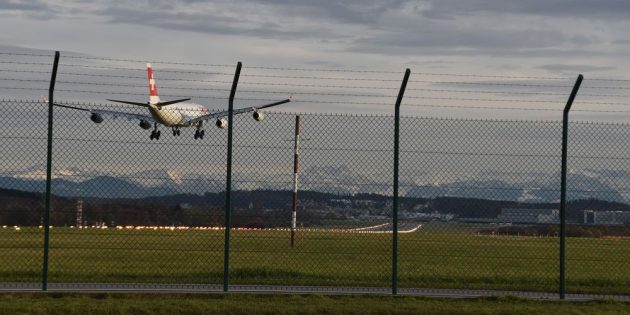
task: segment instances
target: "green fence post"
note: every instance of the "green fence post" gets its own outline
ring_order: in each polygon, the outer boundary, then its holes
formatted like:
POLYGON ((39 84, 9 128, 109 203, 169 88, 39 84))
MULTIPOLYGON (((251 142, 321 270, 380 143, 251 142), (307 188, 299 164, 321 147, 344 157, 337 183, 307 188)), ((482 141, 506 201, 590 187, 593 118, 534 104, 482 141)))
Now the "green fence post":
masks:
POLYGON ((566 276, 565 272, 566 258, 565 248, 566 234, 566 213, 567 167, 568 128, 569 118, 569 112, 583 80, 583 76, 581 73, 577 79, 574 86, 563 112, 562 157, 561 184, 560 209, 560 251, 559 255, 560 265, 560 282, 559 291, 560 299, 565 299, 566 288, 565 283, 566 276))
POLYGON ((395 106, 395 118, 394 141, 394 167, 393 190, 393 238, 392 261, 392 294, 397 294, 398 261, 398 219, 399 183, 399 144, 400 122, 400 107, 410 74, 410 69, 407 68, 404 75, 395 106))
POLYGON ((59 59, 60 55, 59 51, 55 51, 54 60, 49 89, 48 102, 48 124, 47 147, 47 164, 45 202, 45 208, 43 224, 44 226, 44 246, 43 261, 42 284, 42 290, 45 291, 48 289, 49 245, 50 227, 49 229, 50 221, 50 210, 51 190, 52 156, 53 126, 54 91, 59 59))
POLYGON ((237 64, 229 99, 228 118, 228 128, 227 151, 227 162, 225 204, 225 233, 224 264, 224 276, 223 291, 227 292, 229 288, 229 269, 230 247, 231 214, 231 199, 232 165, 232 141, 233 119, 233 107, 234 99, 242 65, 240 61, 237 64))

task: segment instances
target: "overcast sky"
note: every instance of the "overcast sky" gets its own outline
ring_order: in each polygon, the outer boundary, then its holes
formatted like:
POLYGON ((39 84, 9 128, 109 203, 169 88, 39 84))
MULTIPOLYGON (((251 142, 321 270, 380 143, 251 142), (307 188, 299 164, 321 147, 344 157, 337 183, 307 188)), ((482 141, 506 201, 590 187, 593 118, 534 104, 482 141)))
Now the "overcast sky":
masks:
POLYGON ((305 0, 290 1, 284 0, 256 1, 249 0, 201 1, 190 0, 122 1, 78 1, 0 0, 0 25, 4 31, 0 36, 1 44, 120 57, 141 57, 183 61, 230 63, 239 60, 254 64, 366 67, 396 70, 409 66, 419 70, 438 69, 447 72, 499 73, 548 73, 572 75, 579 72, 601 76, 627 77, 630 42, 626 31, 630 29, 630 0, 462 0, 357 0, 353 1, 305 0))
MULTIPOLYGON (((622 0, 465 0, 362 0, 352 1, 222 0, 209 2, 192 0, 118 1, 32 1, 6 0, 0 2, 0 50, 15 46, 49 50, 61 50, 63 54, 83 54, 103 57, 231 65, 240 60, 247 66, 287 67, 394 71, 383 76, 394 90, 407 66, 412 69, 412 81, 405 102, 413 110, 413 88, 426 89, 415 94, 415 98, 427 97, 421 105, 456 106, 452 107, 423 107, 412 115, 426 115, 472 117, 558 119, 576 75, 582 73, 587 78, 578 98, 576 116, 588 119, 623 119, 614 111, 625 110, 629 82, 606 82, 588 81, 593 78, 630 79, 630 38, 626 35, 630 27, 630 1, 622 0), (455 77, 423 77, 422 73, 562 77, 566 82, 518 80, 534 86, 520 94, 506 94, 506 87, 499 94, 451 92, 437 93, 426 90, 462 89, 479 90, 490 87, 450 84, 454 81, 489 80, 493 78, 455 77), (465 107, 530 107, 546 105, 539 98, 526 93, 542 92, 554 94, 543 101, 558 111, 550 115, 544 112, 525 112, 485 109, 461 111, 465 107), (503 100, 521 99, 527 102, 481 101, 488 98, 503 100), (580 113, 580 109, 613 111, 606 113, 580 113), (601 89, 613 84, 616 89, 601 89)), ((389 112, 392 99, 376 101, 379 106, 364 103, 375 103, 373 96, 363 100, 335 97, 327 103, 299 95, 299 89, 289 88, 275 93, 295 93, 303 103, 295 102, 291 107, 297 111, 348 112, 359 110, 377 113, 389 112), (345 101, 342 105, 330 103, 340 100, 345 101)), ((323 82, 291 80, 309 84, 323 82)), ((326 84, 338 85, 349 82, 338 81, 326 84)), ((158 79, 167 76, 158 70, 158 79)))

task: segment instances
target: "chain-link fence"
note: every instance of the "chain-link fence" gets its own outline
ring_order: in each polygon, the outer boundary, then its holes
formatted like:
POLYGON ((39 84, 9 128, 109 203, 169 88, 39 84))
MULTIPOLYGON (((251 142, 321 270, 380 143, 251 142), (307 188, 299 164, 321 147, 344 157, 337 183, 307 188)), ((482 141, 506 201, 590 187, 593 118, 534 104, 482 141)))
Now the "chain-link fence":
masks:
MULTIPOLYGON (((228 174, 228 129, 213 127, 214 119, 197 128, 205 133, 199 140, 195 128, 170 128, 159 125, 139 125, 134 117, 98 120, 112 111, 143 115, 146 109, 136 105, 64 100, 81 98, 72 94, 54 100, 52 128, 48 131, 49 100, 1 100, 0 134, 0 283, 161 285, 170 284, 307 286, 325 289, 347 287, 457 289, 556 292, 561 284, 561 207, 562 121, 530 119, 474 119, 403 116, 400 120, 400 149, 395 151, 397 117, 390 115, 321 114, 266 111, 262 122, 251 118, 252 112, 233 115, 231 170, 228 174), (399 159, 399 198, 394 199, 394 160, 399 159), (50 206, 46 207, 46 184, 50 184, 50 206), (149 137, 153 130, 161 131, 159 140, 149 137), (226 189, 230 190, 230 207, 226 209, 226 189), (50 177, 46 169, 50 157, 50 177)), ((566 222, 566 290, 570 293, 630 295, 629 204, 625 137, 630 130, 624 123, 570 122, 566 222)), ((113 98, 133 97, 142 78, 135 69, 90 64, 86 73, 67 71, 82 68, 77 62, 59 71, 62 93, 79 93, 77 86, 94 86, 90 93, 114 94, 113 98), (69 81, 64 75, 87 79, 69 81), (133 74, 111 74, 125 70, 133 74)), ((285 79, 312 89, 309 103, 328 102, 325 97, 346 98, 339 106, 359 104, 379 106, 367 92, 339 92, 353 87, 347 77, 342 85, 302 84, 294 81, 340 78, 265 74, 264 69, 243 80, 244 90, 260 85, 275 87, 273 80, 285 79)), ((410 100, 420 99, 414 92, 464 93, 451 86, 470 85, 516 86, 515 90, 494 92, 487 100, 501 93, 534 98, 535 103, 553 102, 541 97, 568 96, 559 92, 529 91, 544 84, 518 82, 503 83, 483 77, 473 81, 440 81, 442 89, 409 86, 410 100)), ((50 75, 49 63, 16 61, 9 91, 37 91, 44 79, 32 75, 50 75)), ((211 77, 225 74, 166 69, 163 81, 221 83, 211 77), (185 75, 199 75, 205 78, 187 79, 185 75)), ((398 90, 399 81, 380 77, 394 74, 377 72, 379 79, 354 78, 362 90, 398 90)), ((472 96, 457 97, 433 95, 422 99, 446 101, 434 106, 450 108, 449 102, 483 100, 472 96)), ((284 90, 259 90, 247 102, 273 101, 284 90)), ((179 86, 204 96, 214 88, 179 86)), ((221 88, 222 95, 205 99, 226 102, 228 89, 221 88)), ((551 88, 568 88, 572 85, 546 84, 551 88)), ((607 95, 591 92, 588 96, 599 98, 607 95)))
POLYGON ((556 233, 544 230, 558 225, 559 174, 561 134, 561 123, 557 122, 432 119, 406 118, 402 120, 401 158, 402 184, 411 200, 400 209, 402 217, 423 221, 423 227, 414 233, 402 235, 400 253, 401 269, 401 285, 416 287, 439 287, 484 288, 531 291, 552 291, 557 288, 558 275, 558 239, 556 233), (531 231, 509 231, 518 226, 531 227, 531 231))

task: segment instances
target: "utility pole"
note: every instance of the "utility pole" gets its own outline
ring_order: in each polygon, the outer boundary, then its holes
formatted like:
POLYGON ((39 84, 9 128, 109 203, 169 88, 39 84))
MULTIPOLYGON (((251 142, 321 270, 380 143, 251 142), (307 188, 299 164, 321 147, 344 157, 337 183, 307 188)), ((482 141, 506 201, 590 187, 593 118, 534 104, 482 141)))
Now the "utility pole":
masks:
POLYGON ((299 160, 300 129, 300 116, 296 114, 295 125, 294 150, 294 186, 293 195, 292 212, 291 235, 291 246, 293 249, 295 242, 295 237, 297 218, 297 206, 298 198, 297 200, 298 186, 299 160))

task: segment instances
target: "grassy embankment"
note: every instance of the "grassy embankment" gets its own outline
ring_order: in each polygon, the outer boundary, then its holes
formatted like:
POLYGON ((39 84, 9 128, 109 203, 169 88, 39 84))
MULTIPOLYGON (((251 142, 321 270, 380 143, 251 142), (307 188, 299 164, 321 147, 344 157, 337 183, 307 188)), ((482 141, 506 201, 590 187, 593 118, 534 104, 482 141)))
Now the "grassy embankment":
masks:
POLYGON ((0 314, 80 314, 167 314, 171 315, 186 314, 555 314, 627 314, 630 307, 630 303, 607 301, 596 301, 579 303, 517 299, 509 297, 501 298, 449 299, 379 296, 345 296, 291 295, 200 294, 192 295, 168 294, 78 294, 54 293, 52 294, 0 294, 0 314))
MULTIPOLYGON (((50 265, 50 282, 163 283, 200 283, 221 284, 223 279, 223 231, 113 230, 53 228, 51 232, 50 265)), ((515 237, 500 237, 476 234, 472 232, 446 232, 442 229, 427 229, 412 234, 400 234, 399 287, 520 290, 557 292, 558 280, 558 242, 557 238, 515 237)), ((297 247, 290 249, 287 231, 232 231, 231 284, 331 285, 338 286, 389 286, 391 279, 391 234, 378 234, 309 232, 299 233, 297 247)), ((571 293, 630 294, 630 240, 568 238, 567 243, 567 290, 571 293)), ((12 229, 0 229, 0 282, 41 282, 43 232, 36 228, 22 228, 19 232, 12 229)))

